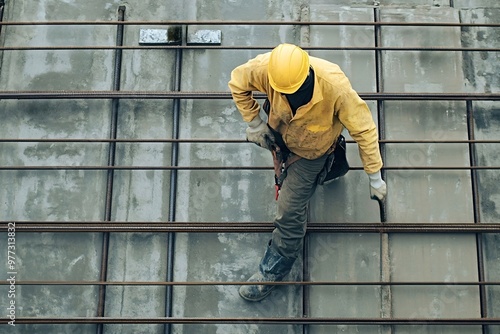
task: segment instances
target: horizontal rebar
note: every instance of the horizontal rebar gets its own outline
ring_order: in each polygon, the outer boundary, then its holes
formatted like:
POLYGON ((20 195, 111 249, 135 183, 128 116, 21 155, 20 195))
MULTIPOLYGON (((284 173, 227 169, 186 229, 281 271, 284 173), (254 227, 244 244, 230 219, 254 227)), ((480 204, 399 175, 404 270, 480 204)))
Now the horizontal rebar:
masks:
MULTIPOLYGON (((239 282, 215 281, 172 281, 168 282, 164 281, 46 281, 42 280, 38 281, 20 281, 16 280, 16 285, 36 286, 129 286, 133 287, 140 286, 222 286, 249 285, 254 285, 256 282, 243 281, 239 282)), ((305 286, 495 286, 500 285, 500 281, 482 282, 454 282, 432 281, 381 282, 377 281, 311 281, 281 281, 279 282, 259 282, 263 285, 305 286)), ((10 282, 6 280, 1 280, 0 285, 10 285, 10 282)))
MULTIPOLYGON (((205 144, 216 144, 243 143, 253 145, 253 143, 249 142, 245 139, 220 139, 198 138, 175 139, 165 138, 151 138, 147 139, 127 138, 116 139, 100 138, 91 139, 79 138, 0 138, 0 142, 11 143, 114 143, 135 143, 140 144, 145 143, 149 144, 162 143, 174 143, 205 144)), ((500 144, 500 139, 494 140, 439 140, 402 140, 380 139, 378 143, 393 144, 475 144, 500 144)), ((353 140, 345 140, 347 144, 357 143, 353 140)))
MULTIPOLYGON (((185 49, 198 50, 196 49, 209 50, 271 50, 275 46, 236 46, 206 45, 202 46, 198 45, 143 45, 125 46, 103 45, 96 45, 80 46, 73 45, 69 46, 4 46, 0 47, 0 51, 33 51, 90 50, 153 50, 157 49, 161 50, 172 49, 172 50, 185 49)), ((327 51, 400 51, 409 52, 413 51, 420 52, 424 51, 447 52, 499 52, 500 48, 484 47, 438 47, 404 47, 360 46, 319 46, 317 47, 312 46, 303 48, 308 51, 318 50, 327 51)))
MULTIPOLYGON (((29 170, 42 170, 57 171, 61 170, 76 171, 84 170, 87 171, 125 170, 132 170, 136 171, 147 170, 161 170, 165 171, 169 170, 212 171, 216 170, 220 171, 257 170, 272 170, 273 166, 151 166, 129 165, 117 166, 97 165, 93 166, 87 165, 76 166, 48 165, 35 165, 13 166, 0 166, 0 171, 29 170)), ((430 171, 467 170, 499 170, 500 166, 384 166, 384 170, 430 171)), ((363 170, 363 167, 359 166, 351 166, 349 170, 363 170)))
MULTIPOLYGON (((201 233, 270 233, 275 228, 271 222, 129 222, 115 221, 111 222, 87 221, 1 221, 0 228, 6 231, 9 224, 15 223, 16 232, 178 232, 201 233)), ((307 233, 500 233, 500 223, 397 223, 308 223, 307 233)))
POLYGON ((229 20, 225 21, 219 20, 207 20, 203 21, 183 20, 161 21, 145 21, 139 20, 123 21, 85 21, 56 20, 52 21, 6 21, 0 22, 0 25, 6 26, 53 25, 87 25, 91 26, 114 25, 195 25, 199 26, 208 25, 291 25, 349 26, 395 26, 438 27, 492 27, 490 28, 500 27, 500 23, 475 23, 453 22, 397 22, 349 21, 345 22, 333 21, 257 21, 253 20, 241 21, 229 20))
MULTIPOLYGON (((355 317, 349 318, 319 317, 281 317, 277 318, 265 317, 193 317, 153 317, 149 318, 119 317, 16 317, 15 322, 16 325, 23 324, 167 324, 255 324, 282 325, 496 325, 500 324, 500 318, 389 318, 359 318, 355 317)), ((11 320, 7 318, 1 318, 0 323, 6 323, 11 320)))
MULTIPOLYGON (((87 91, 57 90, 55 91, 0 91, 0 99, 232 99, 231 92, 211 92, 163 91, 87 91)), ((367 100, 396 100, 403 101, 408 100, 412 101, 423 100, 430 100, 447 101, 452 100, 467 101, 500 100, 500 93, 368 93, 357 93, 361 98, 367 100)), ((262 93, 255 93, 253 98, 260 99, 265 99, 266 95, 262 93)))

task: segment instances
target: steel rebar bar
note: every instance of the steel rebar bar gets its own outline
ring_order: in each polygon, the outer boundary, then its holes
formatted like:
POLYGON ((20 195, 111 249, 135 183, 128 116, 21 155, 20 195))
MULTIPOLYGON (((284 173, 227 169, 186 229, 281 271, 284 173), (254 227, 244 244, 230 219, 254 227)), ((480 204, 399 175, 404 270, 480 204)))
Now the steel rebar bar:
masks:
MULTIPOLYGON (((209 46, 187 45, 132 45, 115 46, 111 45, 94 45, 82 46, 78 45, 56 46, 47 46, 4 46, 0 47, 0 51, 74 51, 78 50, 83 51, 93 51, 100 50, 104 51, 121 50, 169 50, 183 49, 190 50, 233 50, 237 51, 246 50, 271 50, 275 46, 227 46, 217 45, 209 46)), ((442 46, 420 47, 415 46, 409 47, 396 47, 348 46, 336 46, 332 47, 322 46, 312 46, 303 48, 308 51, 381 51, 406 52, 422 52, 426 51, 431 52, 499 52, 500 48, 490 47, 452 47, 442 46)))
MULTIPOLYGON (((176 209, 177 187, 178 175, 176 170, 171 170, 170 178, 169 199, 169 210, 168 212, 169 222, 174 222, 176 219, 176 209)), ((169 233, 167 237, 167 270, 166 279, 169 283, 174 280, 175 241, 175 233, 169 233)), ((182 73, 182 49, 177 49, 175 52, 174 83, 174 91, 181 91, 182 73)), ((180 134, 180 99, 173 99, 172 126, 172 139, 178 139, 180 134)), ((172 317, 173 313, 173 287, 168 285, 165 294, 165 317, 172 317)), ((171 154, 171 166, 178 166, 179 144, 174 142, 172 145, 171 154)), ((165 324, 164 330, 165 334, 170 334, 172 330, 171 324, 165 324)))
POLYGON ((136 20, 130 20, 125 22, 115 21, 90 21, 82 20, 78 21, 72 20, 55 20, 51 21, 8 21, 0 22, 0 25, 24 26, 37 25, 88 25, 92 26, 109 25, 154 25, 158 26, 167 25, 219 25, 224 26, 229 25, 233 26, 244 25, 305 25, 332 26, 392 26, 427 27, 486 27, 495 28, 500 27, 500 23, 475 23, 453 22, 390 22, 380 21, 376 22, 372 21, 345 21, 341 22, 337 21, 269 21, 243 20, 238 21, 234 20, 205 20, 201 21, 193 20, 146 21, 136 20))
MULTIPOLYGON (((128 222, 116 221, 112 222, 90 221, 15 221, 16 232, 115 232, 165 232, 208 233, 270 233, 273 228, 272 222, 128 222)), ((478 224, 470 223, 401 223, 394 222, 383 224, 378 222, 370 223, 312 223, 308 224, 307 233, 500 233, 500 223, 482 223, 478 224)), ((13 221, 1 221, 0 226, 1 230, 7 230, 7 225, 13 221)))
MULTIPOLYGON (((43 99, 111 99, 115 98, 120 99, 220 99, 233 99, 230 92, 193 92, 181 91, 179 92, 171 91, 82 91, 60 90, 58 91, 0 91, 0 99, 15 99, 19 100, 24 99, 32 100, 43 99)), ((381 100, 414 101, 422 100, 425 101, 496 101, 500 100, 500 93, 386 93, 378 93, 360 92, 358 95, 365 100, 381 100)), ((264 93, 255 93, 253 98, 260 99, 265 99, 264 93)))
MULTIPOLYGON (((16 325, 21 324, 127 324, 252 324, 285 325, 391 325, 439 325, 443 326, 450 325, 500 325, 500 318, 402 318, 362 318, 358 317, 346 318, 320 317, 281 317, 277 318, 265 317, 189 317, 153 317, 149 318, 137 317, 57 317, 16 317, 16 325)), ((10 318, 0 318, 0 323, 6 324, 10 318)))
MULTIPOLYGON (((30 281, 16 281, 16 285, 35 286, 129 286, 131 287, 158 286, 228 286, 253 285, 252 282, 244 281, 147 281, 52 281, 42 280, 38 281, 32 280, 30 281)), ((302 286, 420 286, 425 287, 429 286, 433 287, 438 286, 450 287, 469 286, 500 286, 500 281, 460 281, 454 282, 432 281, 393 281, 389 282, 379 281, 289 281, 269 282, 262 282, 261 285, 302 286)), ((11 283, 5 281, 0 281, 0 285, 8 285, 11 283)))
MULTIPOLYGON (((114 177, 114 169, 108 169, 106 176, 106 192, 104 210, 104 221, 112 221, 112 209, 114 177)), ((107 277, 110 234, 104 231, 101 252, 100 281, 106 281, 107 277)), ((122 50, 117 49, 115 53, 113 80, 113 91, 120 91, 122 56, 122 50)), ((112 106, 110 124, 110 139, 117 139, 119 99, 112 99, 112 106)), ((105 313, 106 297, 106 286, 99 286, 97 310, 97 317, 104 317, 105 313)), ((110 142, 108 150, 108 166, 114 166, 116 158, 116 142, 110 142)), ((116 38, 116 45, 123 45, 124 25, 117 25, 116 38)), ((118 11, 118 21, 124 22, 126 6, 119 6, 118 11)), ((104 330, 103 324, 98 324, 96 330, 96 334, 102 334, 104 330)))

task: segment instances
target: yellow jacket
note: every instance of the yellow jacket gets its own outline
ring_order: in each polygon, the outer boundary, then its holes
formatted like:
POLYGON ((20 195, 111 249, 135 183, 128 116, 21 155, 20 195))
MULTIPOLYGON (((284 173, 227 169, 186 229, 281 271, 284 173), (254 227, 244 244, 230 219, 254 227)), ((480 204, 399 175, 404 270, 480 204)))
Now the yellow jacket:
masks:
POLYGON ((290 151, 306 159, 316 159, 325 154, 341 133, 344 127, 348 130, 352 138, 358 143, 360 155, 365 171, 370 174, 379 171, 383 165, 379 150, 377 129, 367 104, 363 101, 353 89, 348 79, 337 65, 322 59, 310 56, 310 62, 315 74, 313 95, 311 101, 307 104, 298 108, 294 117, 286 97, 272 88, 268 80, 267 71, 270 53, 264 53, 237 67, 231 72, 231 79, 228 84, 234 101, 242 116, 244 121, 249 122, 259 114, 260 106, 253 97, 252 91, 259 91, 266 94, 271 104, 271 109, 268 122, 271 127, 280 133, 290 151))

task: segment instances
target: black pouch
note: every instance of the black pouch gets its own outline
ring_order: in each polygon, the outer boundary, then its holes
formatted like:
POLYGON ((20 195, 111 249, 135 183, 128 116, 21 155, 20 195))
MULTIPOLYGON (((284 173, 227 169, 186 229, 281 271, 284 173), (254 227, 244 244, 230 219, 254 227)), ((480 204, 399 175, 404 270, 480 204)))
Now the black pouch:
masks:
POLYGON ((338 138, 334 151, 329 154, 324 166, 322 170, 318 176, 318 184, 321 185, 326 184, 346 174, 349 170, 349 165, 346 156, 346 144, 345 139, 341 134, 338 138))
MULTIPOLYGON (((285 161, 291 152, 290 151, 286 146, 281 134, 270 126, 269 127, 269 123, 268 126, 275 138, 275 142, 274 144, 278 146, 281 150, 281 154, 284 162, 285 161)), ((268 116, 269 118, 270 110, 270 102, 267 98, 262 107, 264 111, 268 116)))

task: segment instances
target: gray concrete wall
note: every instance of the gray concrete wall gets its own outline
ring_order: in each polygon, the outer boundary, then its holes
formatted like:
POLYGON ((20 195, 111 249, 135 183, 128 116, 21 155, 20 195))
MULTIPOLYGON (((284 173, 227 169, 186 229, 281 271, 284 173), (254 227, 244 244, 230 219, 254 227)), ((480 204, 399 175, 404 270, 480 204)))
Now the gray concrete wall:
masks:
MULTIPOLYGON (((469 92, 500 92, 500 82, 495 74, 500 70, 498 61, 500 57, 498 53, 482 52, 477 54, 467 53, 464 58, 464 70, 468 84, 469 92)), ((481 222, 489 222, 498 221, 500 214, 498 203, 498 183, 500 176, 497 170, 486 170, 477 172, 480 195, 479 207, 481 222)), ((498 102, 485 102, 473 102, 475 138, 479 140, 494 139, 498 138, 500 107, 498 102)), ((500 279, 500 273, 498 265, 498 259, 500 255, 498 247, 498 234, 485 234, 480 239, 485 257, 485 280, 494 281, 500 279)), ((470 28, 463 31, 463 43, 469 47, 499 47, 499 30, 487 31, 483 28, 470 28)), ((463 22, 498 23, 499 8, 474 8, 461 10, 461 18, 463 22)), ((498 149, 492 144, 476 145, 478 164, 486 166, 498 165, 498 149)), ((486 288, 488 304, 487 315, 493 317, 500 313, 500 304, 497 297, 499 292, 498 287, 490 286, 486 288)), ((490 331, 494 332, 500 330, 500 326, 490 326, 490 331)), ((490 7, 499 7, 498 3, 493 4, 485 3, 484 5, 490 7)))

